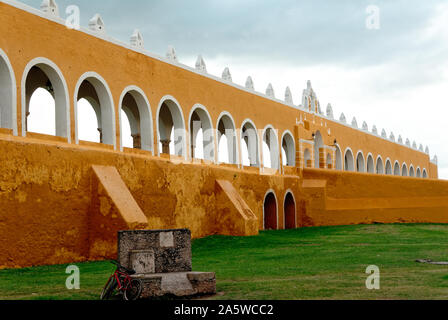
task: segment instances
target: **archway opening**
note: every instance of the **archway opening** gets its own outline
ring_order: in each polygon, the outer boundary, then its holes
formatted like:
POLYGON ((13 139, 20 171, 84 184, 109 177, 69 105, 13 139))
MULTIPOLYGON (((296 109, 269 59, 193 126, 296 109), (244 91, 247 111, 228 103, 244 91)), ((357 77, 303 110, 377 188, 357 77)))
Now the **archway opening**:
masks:
POLYGON ((403 177, 407 177, 408 176, 408 172, 407 165, 405 164, 403 164, 402 169, 402 175, 403 177))
POLYGON ((417 178, 421 178, 421 169, 419 168, 417 168, 416 178, 417 176, 417 178))
POLYGON ((294 138, 288 133, 286 133, 283 138, 282 145, 282 158, 283 166, 295 167, 295 149, 294 138))
POLYGON ((386 175, 391 175, 393 174, 391 162, 392 161, 388 160, 386 162, 386 175))
POLYGON ((236 132, 233 121, 228 115, 223 115, 219 121, 217 130, 218 134, 218 160, 220 163, 237 164, 237 155, 236 132))
POLYGON ((2 56, 0 51, 0 127, 8 129, 12 129, 15 127, 13 125, 16 120, 13 115, 15 106, 13 102, 13 98, 15 87, 13 79, 12 70, 8 67, 8 63, 6 61, 2 56))
POLYGON ((125 147, 150 151, 152 150, 152 121, 150 113, 150 106, 145 97, 139 92, 135 90, 131 90, 125 94, 121 102, 121 131, 122 143, 125 147))
POLYGON ((394 175, 396 176, 400 176, 400 166, 398 162, 396 162, 394 166, 394 175))
POLYGON ((25 131, 68 138, 68 129, 67 117, 68 107, 66 91, 63 80, 56 70, 51 66, 42 63, 31 67, 26 76, 25 85, 25 131))
MULTIPOLYGON (((242 139, 241 145, 244 146, 244 144, 247 146, 247 159, 242 158, 245 159, 243 163, 246 167, 248 163, 252 167, 260 167, 259 158, 258 135, 256 129, 252 123, 246 122, 242 128, 241 141, 242 139)), ((245 156, 245 152, 246 150, 242 150, 243 156, 245 156)))
POLYGON ((100 80, 93 77, 89 77, 82 82, 79 88, 76 98, 77 103, 76 107, 77 119, 77 131, 78 139, 111 145, 115 145, 115 138, 113 104, 107 86, 100 80), (85 118, 87 114, 90 118, 85 118), (92 117, 94 113, 96 117, 92 117))
POLYGON ((367 159, 367 172, 373 174, 375 173, 375 169, 373 157, 370 154, 367 159))
POLYGON ((285 229, 295 229, 296 227, 296 207, 293 195, 289 192, 288 192, 285 198, 284 206, 285 222, 285 229))
POLYGON ((266 195, 264 202, 264 229, 267 230, 277 230, 277 205, 276 198, 273 192, 271 192, 266 195))
POLYGON ((309 149, 305 149, 304 154, 304 167, 307 168, 311 168, 312 166, 312 164, 311 153, 309 149))
POLYGON ((356 171, 359 172, 365 172, 365 162, 363 154, 360 152, 359 154, 358 152, 356 163, 356 171))
POLYGON ((350 151, 352 150, 347 150, 345 154, 345 171, 354 171, 354 157, 352 152, 350 151))
POLYGON ((426 179, 427 178, 428 178, 427 172, 426 169, 423 169, 423 172, 422 177, 426 179))
POLYGON ((336 150, 335 157, 336 157, 335 162, 336 166, 336 170, 343 170, 342 155, 342 153, 339 147, 340 146, 336 146, 336 150))
POLYGON ((27 132, 31 132, 56 136, 56 126, 55 121, 51 121, 55 118, 55 101, 53 96, 50 92, 45 89, 41 88, 37 88, 30 97, 28 111, 26 120, 27 132))
POLYGON ((214 161, 214 144, 213 129, 210 118, 204 108, 196 107, 192 113, 190 119, 190 138, 191 154, 193 159, 204 159, 210 161, 214 161))
POLYGON ((323 168, 324 166, 324 158, 321 159, 321 152, 324 145, 321 133, 319 132, 321 131, 317 131, 315 134, 314 139, 314 156, 315 168, 323 168))
POLYGON ((159 153, 178 156, 185 156, 185 128, 181 111, 179 106, 174 101, 167 99, 162 104, 159 110, 158 119, 159 148, 159 153))
POLYGON ((333 169, 333 161, 332 157, 330 153, 328 153, 326 157, 326 168, 331 169, 333 169))
POLYGON ((275 169, 279 170, 279 164, 278 143, 277 136, 275 132, 272 128, 267 128, 263 135, 263 163, 264 167, 275 169))
POLYGON ((384 167, 382 158, 379 157, 377 160, 376 171, 377 174, 384 174, 384 167))
POLYGON ((411 177, 415 177, 415 171, 413 166, 411 164, 411 166, 409 170, 409 176, 411 177))

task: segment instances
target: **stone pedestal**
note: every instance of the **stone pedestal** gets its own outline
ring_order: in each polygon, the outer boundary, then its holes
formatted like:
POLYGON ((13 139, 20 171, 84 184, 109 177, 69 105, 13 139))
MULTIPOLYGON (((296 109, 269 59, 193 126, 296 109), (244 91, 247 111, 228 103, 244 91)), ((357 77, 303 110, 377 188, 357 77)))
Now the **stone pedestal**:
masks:
POLYGON ((185 229, 179 230, 146 230, 124 231, 119 232, 118 237, 118 262, 125 267, 135 270, 136 274, 132 276, 139 279, 143 282, 144 287, 141 298, 162 297, 160 296, 170 295, 178 297, 186 297, 198 295, 208 295, 216 293, 216 284, 215 273, 211 272, 192 272, 191 259, 191 234, 189 230, 185 229))

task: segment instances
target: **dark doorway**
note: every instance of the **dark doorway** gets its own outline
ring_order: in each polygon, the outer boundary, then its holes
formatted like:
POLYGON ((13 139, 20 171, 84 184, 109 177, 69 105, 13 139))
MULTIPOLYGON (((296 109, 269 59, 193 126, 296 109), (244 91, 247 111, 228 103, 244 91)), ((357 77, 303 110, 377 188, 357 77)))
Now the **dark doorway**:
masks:
POLYGON ((276 230, 277 228, 277 205, 275 195, 271 192, 266 196, 264 204, 264 229, 267 230, 276 230))
POLYGON ((296 211, 294 198, 290 192, 286 195, 284 206, 285 222, 285 229, 295 229, 296 227, 296 222, 295 213, 296 211))

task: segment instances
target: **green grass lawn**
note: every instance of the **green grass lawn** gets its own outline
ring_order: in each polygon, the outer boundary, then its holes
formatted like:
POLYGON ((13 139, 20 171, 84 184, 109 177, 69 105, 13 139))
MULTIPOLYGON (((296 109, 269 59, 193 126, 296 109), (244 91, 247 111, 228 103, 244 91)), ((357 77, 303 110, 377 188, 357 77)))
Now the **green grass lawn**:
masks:
MULTIPOLYGON (((215 236, 193 241, 193 270, 198 271, 216 271, 218 295, 214 299, 448 299, 448 266, 433 265, 416 263, 415 259, 430 259, 434 261, 448 261, 448 225, 423 225, 382 225, 304 228, 295 230, 262 232, 258 237, 231 237, 215 236), (377 265, 381 272, 381 290, 367 290, 365 286, 367 275, 365 271, 368 265, 377 265)), ((70 291, 65 288, 66 265, 0 271, 0 299, 97 299, 106 280, 114 270, 114 266, 108 262, 78 263, 81 273, 81 290, 70 291)))

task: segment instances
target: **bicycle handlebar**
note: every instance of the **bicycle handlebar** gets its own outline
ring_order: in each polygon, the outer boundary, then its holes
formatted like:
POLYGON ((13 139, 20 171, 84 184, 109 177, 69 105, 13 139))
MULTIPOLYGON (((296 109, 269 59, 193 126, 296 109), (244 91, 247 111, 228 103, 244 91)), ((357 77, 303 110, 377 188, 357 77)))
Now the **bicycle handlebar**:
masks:
POLYGON ((123 266, 116 261, 112 260, 111 263, 115 265, 120 269, 124 270, 127 273, 131 275, 135 274, 136 273, 135 270, 129 269, 123 266))

